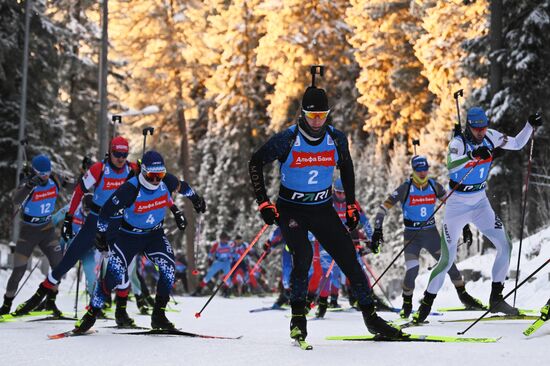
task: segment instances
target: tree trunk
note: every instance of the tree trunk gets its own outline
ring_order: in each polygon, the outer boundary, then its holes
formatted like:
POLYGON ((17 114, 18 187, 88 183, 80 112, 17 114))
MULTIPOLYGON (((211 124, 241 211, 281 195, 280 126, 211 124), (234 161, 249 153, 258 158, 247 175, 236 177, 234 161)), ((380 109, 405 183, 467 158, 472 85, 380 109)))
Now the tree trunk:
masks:
MULTIPOLYGON (((178 127, 180 134, 180 155, 178 161, 179 165, 183 172, 184 180, 192 186, 192 178, 190 170, 189 147, 188 140, 187 125, 185 117, 183 101, 183 95, 182 90, 183 84, 179 76, 179 72, 176 72, 176 79, 177 88, 176 99, 176 103, 177 107, 176 116, 178 127)), ((188 226, 185 232, 186 243, 187 271, 188 286, 190 292, 195 289, 197 282, 195 276, 192 274, 196 267, 195 258, 195 236, 196 226, 195 213, 190 202, 186 200, 184 207, 185 216, 188 222, 188 226)))
POLYGON ((497 52, 502 49, 502 9, 503 7, 502 0, 494 0, 490 2, 490 44, 491 48, 490 55, 490 88, 491 96, 494 96, 501 89, 502 79, 502 66, 497 60, 497 52))

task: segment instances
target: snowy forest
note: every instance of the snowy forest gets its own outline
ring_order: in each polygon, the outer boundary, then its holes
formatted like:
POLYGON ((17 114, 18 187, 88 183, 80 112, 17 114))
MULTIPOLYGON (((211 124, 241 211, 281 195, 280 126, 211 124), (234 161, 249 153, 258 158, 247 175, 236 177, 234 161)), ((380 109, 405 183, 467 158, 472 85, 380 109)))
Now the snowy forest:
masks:
MULTIPOLYGON (((222 230, 250 241, 263 225, 252 192, 247 163, 253 151, 273 134, 295 123, 302 95, 310 82, 309 65, 324 64, 328 72, 317 83, 328 92, 334 126, 347 134, 355 165, 357 198, 371 221, 380 202, 411 174, 412 140, 419 139, 418 153, 428 156, 431 166, 430 175, 447 184, 446 151, 457 115, 453 92, 464 89, 459 105, 463 124, 467 107, 480 106, 487 110, 491 127, 513 136, 521 130, 529 115, 539 110, 546 120, 535 136, 525 233, 533 233, 550 223, 550 105, 550 0, 401 0, 308 0, 110 0, 108 23, 108 113, 123 115, 118 131, 131 141, 130 161, 141 157, 143 126, 156 128, 146 145, 163 153, 171 172, 186 179, 207 201, 208 211, 197 221, 189 201, 178 198, 190 223, 184 238, 170 218, 167 231, 176 250, 183 252, 197 240, 201 254, 222 230)), ((102 23, 101 2, 86 0, 33 0, 30 27, 26 132, 26 156, 46 153, 54 160, 54 171, 76 177, 83 156, 102 157, 98 141, 99 102, 98 83, 102 23)), ((22 86, 22 67, 26 1, 0 0, 0 188, 0 239, 6 243, 11 236, 13 212, 10 196, 15 183, 22 86)), ((522 193, 529 155, 528 146, 519 152, 497 151, 488 185, 492 206, 502 219, 511 239, 520 237, 522 193)), ((381 271, 401 249, 403 228, 400 208, 394 208, 386 220, 383 251, 370 261, 381 271)), ((271 198, 276 199, 278 165, 268 171, 271 198)), ((484 249, 482 237, 472 247, 459 249, 461 258, 484 249)), ((391 275, 401 275, 399 264, 391 275)), ((277 263, 276 255, 266 261, 277 263)))

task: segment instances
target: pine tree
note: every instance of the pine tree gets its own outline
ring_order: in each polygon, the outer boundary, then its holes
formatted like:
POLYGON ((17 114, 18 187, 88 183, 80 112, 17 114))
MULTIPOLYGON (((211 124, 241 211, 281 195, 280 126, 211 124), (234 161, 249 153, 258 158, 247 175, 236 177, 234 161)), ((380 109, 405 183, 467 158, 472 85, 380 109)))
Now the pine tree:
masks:
POLYGON ((349 39, 351 44, 355 47, 355 56, 362 69, 356 84, 361 96, 357 100, 368 108, 368 115, 363 129, 378 136, 377 142, 384 152, 392 148, 392 140, 397 137, 405 138, 405 143, 418 136, 419 131, 425 124, 431 108, 432 95, 427 89, 427 79, 421 74, 422 66, 414 54, 408 30, 420 21, 409 12, 410 1, 389 2, 378 0, 353 0, 346 13, 346 21, 354 30, 349 39))
POLYGON ((326 76, 318 80, 318 86, 323 87, 327 92, 335 126, 340 127, 355 123, 357 108, 348 108, 355 103, 356 91, 353 83, 357 75, 357 66, 353 59, 352 49, 347 40, 351 30, 343 21, 347 2, 342 0, 332 1, 315 0, 306 3, 296 0, 264 3, 258 11, 265 15, 266 33, 261 39, 257 50, 258 56, 258 64, 269 68, 267 80, 275 88, 269 97, 270 103, 268 110, 271 121, 271 129, 278 131, 298 116, 302 94, 310 82, 309 66, 315 64, 324 64, 327 68, 326 76))
MULTIPOLYGON (((209 35, 212 39, 211 45, 217 45, 221 53, 220 63, 213 74, 205 83, 207 90, 206 97, 216 101, 214 112, 216 124, 207 133, 208 140, 216 143, 216 168, 211 176, 207 178, 209 187, 213 186, 216 193, 217 204, 212 207, 212 215, 207 224, 211 235, 214 227, 219 233, 223 230, 230 232, 238 232, 246 237, 252 235, 258 219, 256 215, 249 215, 254 205, 254 198, 250 188, 247 163, 253 151, 265 137, 263 133, 268 123, 265 112, 267 103, 265 96, 268 86, 265 80, 266 68, 256 66, 257 55, 255 51, 260 37, 265 33, 261 21, 261 17, 252 11, 260 1, 244 0, 232 2, 227 9, 209 17, 209 35)), ((204 168, 209 170, 210 165, 207 161, 204 168)), ((212 152, 210 146, 206 145, 207 151, 212 152)))

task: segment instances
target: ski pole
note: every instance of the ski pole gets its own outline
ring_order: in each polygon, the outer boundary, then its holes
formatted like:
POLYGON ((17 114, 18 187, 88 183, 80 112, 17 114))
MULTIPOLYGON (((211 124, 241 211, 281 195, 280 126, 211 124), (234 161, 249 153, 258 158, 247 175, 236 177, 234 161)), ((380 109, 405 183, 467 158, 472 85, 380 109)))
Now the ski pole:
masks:
POLYGON ((116 137, 117 126, 117 122, 120 126, 122 123, 122 116, 120 115, 113 115, 112 118, 113 131, 112 135, 112 139, 114 139, 114 137, 116 137))
POLYGON ((226 282, 251 249, 256 243, 269 226, 268 224, 264 224, 262 228, 257 234, 256 236, 244 252, 231 269, 223 279, 218 285, 213 293, 199 312, 195 313, 195 318, 200 318, 201 314, 211 301, 220 289, 226 282))
POLYGON ((34 271, 40 263, 41 261, 41 257, 39 257, 36 264, 33 267, 26 278, 23 283, 19 288, 15 294, 14 297, 14 299, 25 285, 34 271))
MULTIPOLYGON (((319 299, 320 295, 324 288, 328 280, 333 269, 335 262, 333 258, 331 262, 331 263, 321 282, 319 289, 319 291, 314 302, 315 303, 319 299)), ((313 305, 310 306, 313 307, 313 305)))
POLYGON ((195 267, 192 271, 192 276, 196 276, 200 273, 199 272, 197 268, 198 251, 198 246, 200 239, 201 227, 202 219, 202 215, 199 214, 199 217, 197 221, 197 225, 195 238, 194 247, 194 267, 195 267))
MULTIPOLYGON (((537 273, 541 270, 549 263, 550 263, 550 259, 547 259, 541 266, 532 273, 513 289, 501 299, 498 303, 494 304, 494 306, 498 305, 511 295, 514 293, 515 294, 517 290, 537 273)), ((491 306, 487 311, 476 320, 467 328, 464 331, 456 333, 459 335, 463 335, 464 334, 482 319, 492 310, 491 306)))
POLYGON ((143 142, 142 157, 142 159, 145 152, 146 146, 147 133, 148 134, 150 134, 152 136, 154 132, 154 128, 152 127, 145 127, 144 129, 143 127, 142 133, 144 137, 143 142))
POLYGON ((481 160, 477 160, 472 167, 468 170, 464 176, 455 186, 449 193, 446 197, 443 198, 438 206, 430 216, 426 219, 418 229, 410 240, 406 243, 398 254, 394 258, 391 262, 382 273, 375 281, 372 287, 374 287, 396 261, 410 244, 416 237, 421 230, 435 215, 441 207, 445 204, 448 199, 456 190, 469 175, 481 160))
POLYGON ((261 263, 267 255, 268 251, 264 251, 258 260, 255 264, 251 271, 249 272, 249 276, 253 276, 254 274, 258 269, 261 263))
POLYGON ((417 154, 416 146, 420 146, 420 141, 417 139, 413 139, 412 144, 413 144, 414 152, 415 157, 417 154))
MULTIPOLYGON (((522 217, 520 233, 520 237, 518 255, 518 259, 517 263, 516 272, 515 286, 517 287, 520 273, 520 264, 522 249, 523 234, 524 230, 525 220, 527 201, 529 189, 529 181, 531 173, 532 159, 533 150, 534 142, 534 132, 535 132, 534 128, 531 137, 530 149, 529 156, 527 174, 525 178, 524 190, 522 206, 522 217)), ((515 291, 513 299, 513 307, 515 307, 517 293, 515 291)))
POLYGON ((458 98, 463 96, 463 89, 459 89, 458 91, 454 92, 453 96, 455 100, 456 104, 456 108, 457 114, 458 119, 454 129, 454 136, 458 136, 462 133, 461 120, 458 98))
MULTIPOLYGON (((391 301, 389 296, 380 283, 377 283, 379 288, 386 299, 392 308, 394 307, 391 301)), ((363 262, 367 270, 374 280, 375 277, 376 279, 376 276, 374 272, 370 266, 369 266, 364 257, 362 257, 363 262)))
POLYGON ((77 272, 77 277, 76 282, 77 280, 76 288, 76 292, 74 308, 75 316, 73 317, 77 318, 78 301, 79 293, 79 286, 81 278, 81 275, 82 263, 80 260, 78 265, 77 272))

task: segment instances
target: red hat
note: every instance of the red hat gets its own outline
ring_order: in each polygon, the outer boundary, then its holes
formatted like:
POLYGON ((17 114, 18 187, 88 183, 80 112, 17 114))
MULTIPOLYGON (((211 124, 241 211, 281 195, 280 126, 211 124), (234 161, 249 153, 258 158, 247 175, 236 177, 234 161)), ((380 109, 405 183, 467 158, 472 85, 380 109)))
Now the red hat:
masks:
POLYGON ((128 142, 124 137, 120 136, 117 136, 111 140, 110 151, 125 152, 125 153, 129 152, 129 146, 128 142))

